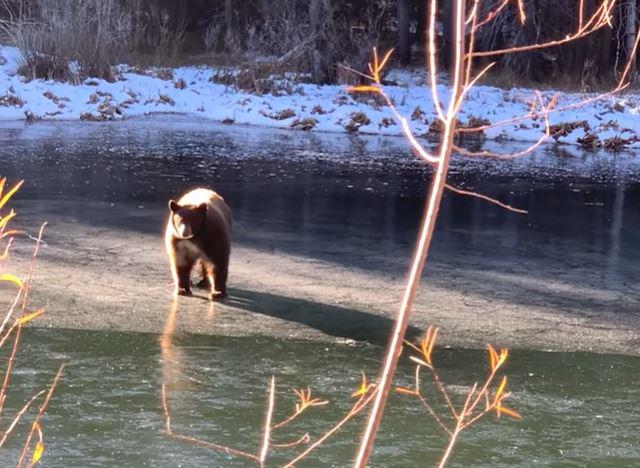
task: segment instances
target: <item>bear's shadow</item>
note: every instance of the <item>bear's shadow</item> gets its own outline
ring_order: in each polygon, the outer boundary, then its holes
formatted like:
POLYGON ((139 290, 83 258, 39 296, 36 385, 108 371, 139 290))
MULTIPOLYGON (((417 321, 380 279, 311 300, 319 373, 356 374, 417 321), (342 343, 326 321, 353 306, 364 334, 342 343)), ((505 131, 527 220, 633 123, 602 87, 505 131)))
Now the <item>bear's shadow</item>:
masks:
MULTIPOLYGON (((358 310, 286 296, 235 288, 229 288, 230 297, 223 302, 228 306, 250 312, 269 316, 292 322, 296 322, 311 327, 331 336, 369 342, 373 344, 386 344, 393 326, 393 320, 380 316, 358 310)), ((423 331, 416 327, 408 326, 406 337, 411 340, 418 338, 423 331)))

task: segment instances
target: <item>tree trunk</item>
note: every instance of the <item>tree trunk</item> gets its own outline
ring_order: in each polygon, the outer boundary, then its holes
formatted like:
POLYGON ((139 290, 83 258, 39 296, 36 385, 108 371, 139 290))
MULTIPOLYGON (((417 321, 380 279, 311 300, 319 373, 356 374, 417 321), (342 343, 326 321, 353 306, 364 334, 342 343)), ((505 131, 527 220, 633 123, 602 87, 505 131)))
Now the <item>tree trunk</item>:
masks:
POLYGON ((409 0, 397 0, 397 7, 398 51, 398 56, 401 63, 407 65, 411 60, 411 46, 409 0))
POLYGON ((326 71, 323 66, 322 53, 322 47, 321 20, 323 8, 323 0, 310 0, 309 5, 310 34, 315 37, 314 44, 311 51, 312 80, 316 83, 323 83, 326 79, 326 71))
POLYGON ((425 46, 426 42, 427 26, 426 13, 427 15, 427 0, 418 0, 416 8, 417 8, 417 21, 414 41, 421 47, 425 46))
MULTIPOLYGON (((365 468, 372 452, 376 433, 381 422, 386 402, 391 389, 399 357, 401 353, 413 303, 424 268, 432 239, 444 190, 454 143, 457 121, 457 110, 454 105, 450 104, 447 111, 446 122, 438 152, 438 159, 434 169, 416 246, 414 252, 402 301, 388 345, 370 412, 359 446, 354 464, 354 468, 365 468)), ((455 9, 452 19, 451 31, 455 34, 450 41, 452 49, 458 53, 457 57, 451 57, 453 66, 451 93, 451 103, 455 103, 462 97, 464 85, 465 23, 466 0, 450 0, 449 2, 455 9)))
POLYGON ((635 77, 636 65, 636 56, 631 57, 636 39, 636 26, 638 18, 638 11, 636 3, 636 0, 627 0, 625 11, 625 22, 626 42, 625 46, 626 58, 631 63, 630 72, 630 77, 633 81, 635 77))
POLYGON ((231 45, 231 36, 233 28, 233 15, 232 0, 224 0, 224 23, 225 31, 224 35, 225 41, 225 45, 228 49, 231 45))
POLYGON ((442 36, 441 40, 442 44, 442 49, 441 58, 443 67, 447 70, 450 70, 451 65, 453 62, 453 56, 454 50, 452 46, 453 30, 454 32, 453 25, 454 18, 453 11, 455 2, 450 0, 441 0, 439 4, 445 3, 442 7, 442 36))

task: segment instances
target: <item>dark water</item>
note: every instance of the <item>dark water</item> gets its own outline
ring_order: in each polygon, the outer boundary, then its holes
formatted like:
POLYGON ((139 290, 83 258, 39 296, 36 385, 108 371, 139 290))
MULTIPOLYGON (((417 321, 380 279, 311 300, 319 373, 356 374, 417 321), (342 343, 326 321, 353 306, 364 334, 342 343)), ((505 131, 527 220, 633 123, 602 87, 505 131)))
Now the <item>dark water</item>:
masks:
MULTIPOLYGON (((268 377, 275 374, 277 387, 275 421, 283 419, 292 412, 294 401, 290 388, 311 387, 314 395, 331 401, 328 406, 313 408, 296 423, 275 432, 274 442, 294 441, 301 433, 322 434, 351 407, 349 396, 358 385, 360 369, 373 376, 381 349, 370 345, 353 346, 283 341, 263 338, 254 340, 195 336, 177 336, 162 348, 156 335, 28 330, 19 357, 9 407, 15 410, 26 396, 47 385, 59 362, 67 362, 66 372, 43 423, 46 447, 44 466, 251 466, 244 462, 165 438, 161 431, 163 427, 159 383, 167 382, 174 431, 257 453, 268 377)), ((640 393, 640 359, 613 355, 569 354, 515 351, 506 370, 513 395, 510 405, 524 415, 522 422, 490 416, 462 434, 450 466, 507 467, 558 466, 623 467, 640 466, 640 411, 637 404, 640 393)), ((437 426, 413 400, 394 394, 370 466, 414 467, 435 465, 447 440, 437 426)), ((442 377, 457 401, 473 382, 485 376, 486 360, 484 351, 442 349, 434 354, 436 365, 443 370, 442 377)), ((353 456, 362 421, 358 418, 299 466, 347 466, 353 456)), ((8 449, 0 454, 6 463, 13 459, 25 427, 21 427, 8 449)), ((400 384, 409 385, 413 369, 406 359, 399 370, 400 384)), ((279 466, 298 452, 294 450, 274 455, 271 466, 279 466)))
MULTIPOLYGON (((408 153, 402 138, 364 138, 270 130, 196 122, 170 116, 166 118, 97 125, 88 123, 5 124, 0 130, 0 154, 3 176, 28 179, 17 199, 34 206, 46 202, 48 211, 85 223, 161 233, 167 200, 196 185, 214 186, 229 202, 236 222, 235 241, 258 248, 275 249, 399 276, 405 273, 420 218, 430 170, 408 153), (105 209, 123 211, 123 217, 104 216, 105 209)), ((527 304, 536 299, 551 302, 558 308, 571 308, 577 297, 558 297, 542 287, 547 280, 558 281, 566 291, 580 287, 598 291, 612 291, 627 300, 582 302, 579 307, 636 315, 635 302, 640 300, 640 253, 636 240, 640 234, 640 161, 634 154, 566 154, 567 149, 550 145, 523 159, 507 162, 454 158, 449 181, 461 187, 473 189, 529 211, 528 215, 516 215, 476 199, 446 193, 428 268, 432 283, 449 288, 450 278, 438 274, 446 268, 477 294, 493 295, 501 286, 510 287, 515 277, 528 279, 522 282, 523 295, 511 299, 527 304), (488 281, 497 287, 486 289, 488 281)), ((516 143, 493 143, 494 149, 511 152, 520 149, 516 143)))
MULTIPOLYGON (((159 233, 167 199, 194 185, 212 185, 228 199, 237 222, 237 242, 263 249, 276 249, 398 275, 404 274, 421 211, 429 170, 406 154, 402 140, 315 135, 187 122, 171 118, 110 124, 5 124, 0 130, 1 175, 28 179, 17 200, 28 206, 44 204, 50 212, 83 223, 159 233), (122 219, 102 215, 104 209, 123 210, 122 219)), ((318 395, 331 400, 332 405, 314 410, 297 425, 275 437, 288 442, 304 431, 318 434, 350 407, 348 396, 357 385, 360 368, 373 376, 382 349, 371 345, 350 346, 258 339, 182 336, 163 348, 152 335, 28 330, 20 356, 9 405, 14 410, 30 393, 46 385, 59 361, 69 365, 44 424, 46 443, 45 466, 246 466, 223 456, 164 438, 158 392, 161 380, 169 383, 174 430, 252 451, 257 451, 267 378, 275 374, 279 386, 277 418, 288 414, 294 402, 288 388, 310 385, 318 395)), ((475 199, 446 195, 429 268, 432 282, 445 284, 439 272, 449 269, 478 292, 494 295, 516 276, 524 280, 518 302, 544 301, 563 307, 611 311, 637 318, 640 295, 640 254, 636 240, 640 234, 640 167, 634 155, 564 154, 562 149, 547 147, 529 158, 508 163, 454 160, 450 181, 531 211, 526 217, 511 214, 475 199), (551 279, 567 286, 612 291, 626 300, 585 300, 571 293, 553 296, 539 285, 551 279)), ((514 397, 512 405, 526 417, 522 422, 490 418, 463 435, 451 466, 640 466, 640 415, 636 405, 640 397, 640 361, 632 357, 514 351, 508 372, 514 397)), ((394 395, 371 466, 432 466, 447 442, 434 423, 411 401, 394 395)), ((443 350, 436 356, 444 378, 458 395, 485 374, 486 358, 482 351, 443 350)), ((349 426, 302 466, 345 466, 352 457, 361 422, 349 426)), ((1 457, 11 461, 17 449, 15 443, 1 457)), ((406 362, 399 373, 408 378, 413 370, 406 362)), ((288 460, 285 455, 276 455, 275 464, 288 460)))

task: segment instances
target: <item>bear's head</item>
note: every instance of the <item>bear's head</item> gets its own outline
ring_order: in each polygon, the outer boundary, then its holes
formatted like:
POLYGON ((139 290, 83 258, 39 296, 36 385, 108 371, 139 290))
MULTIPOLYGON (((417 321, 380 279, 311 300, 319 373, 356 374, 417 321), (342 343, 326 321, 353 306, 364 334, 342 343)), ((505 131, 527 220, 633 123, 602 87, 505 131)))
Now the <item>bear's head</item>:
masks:
POLYGON ((179 205, 175 200, 170 200, 169 207, 171 213, 169 221, 173 229, 174 235, 180 239, 190 239, 198 235, 204 223, 207 208, 207 204, 203 203, 199 205, 179 205))

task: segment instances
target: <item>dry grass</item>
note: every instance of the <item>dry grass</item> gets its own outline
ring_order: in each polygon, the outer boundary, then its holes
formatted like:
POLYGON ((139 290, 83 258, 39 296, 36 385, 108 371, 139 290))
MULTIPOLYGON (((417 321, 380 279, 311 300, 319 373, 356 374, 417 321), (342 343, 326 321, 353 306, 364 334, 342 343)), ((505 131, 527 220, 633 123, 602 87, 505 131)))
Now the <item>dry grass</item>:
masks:
POLYGON ((155 5, 138 0, 123 2, 116 0, 3 0, 1 5, 7 19, 0 22, 0 32, 13 45, 20 49, 25 60, 19 72, 29 79, 45 79, 66 81, 77 83, 88 77, 102 78, 112 81, 116 79, 113 66, 124 60, 146 66, 161 63, 167 66, 176 64, 186 42, 186 22, 183 18, 173 19, 169 13, 155 5))
POLYGON ((236 90, 258 95, 286 96, 303 93, 298 84, 309 81, 307 77, 303 75, 299 75, 293 76, 284 70, 284 68, 273 62, 257 62, 243 64, 238 67, 228 68, 223 67, 217 68, 209 80, 214 83, 232 87, 236 90))

